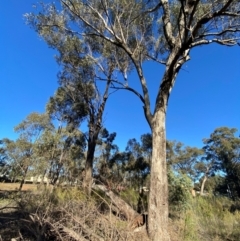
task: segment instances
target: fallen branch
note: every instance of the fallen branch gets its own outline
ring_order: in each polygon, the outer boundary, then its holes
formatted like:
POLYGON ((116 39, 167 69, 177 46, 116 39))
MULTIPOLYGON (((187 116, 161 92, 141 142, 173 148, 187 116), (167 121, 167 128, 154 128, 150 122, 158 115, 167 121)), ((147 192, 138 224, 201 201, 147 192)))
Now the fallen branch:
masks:
POLYGON ((68 228, 64 226, 62 226, 62 231, 68 235, 70 237, 77 241, 87 241, 87 239, 85 239, 85 238, 81 236, 73 230, 68 228))
POLYGON ((97 188, 104 192, 111 200, 113 204, 117 207, 122 215, 129 221, 133 220, 139 215, 133 208, 117 195, 113 192, 112 191, 107 189, 104 185, 95 185, 94 189, 95 188, 97 188))
POLYGON ((1 208, 0 207, 0 211, 6 209, 17 209, 19 208, 15 206, 13 207, 9 206, 5 206, 1 208))

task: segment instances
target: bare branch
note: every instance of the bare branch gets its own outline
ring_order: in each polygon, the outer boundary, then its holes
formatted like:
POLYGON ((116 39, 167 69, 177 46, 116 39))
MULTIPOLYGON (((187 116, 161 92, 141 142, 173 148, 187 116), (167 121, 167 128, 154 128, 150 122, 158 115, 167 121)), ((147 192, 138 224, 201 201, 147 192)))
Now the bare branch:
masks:
POLYGON ((215 36, 219 36, 223 35, 227 33, 233 33, 240 32, 240 25, 238 30, 238 28, 232 29, 226 29, 220 32, 206 33, 200 35, 195 39, 198 40, 196 39, 201 39, 205 37, 215 36))
MULTIPOLYGON (((119 87, 112 85, 111 88, 111 89, 120 90, 127 90, 134 93, 135 95, 139 97, 143 104, 145 105, 145 101, 142 95, 134 89, 130 87, 125 85, 121 82, 116 80, 111 79, 111 83, 113 83, 111 84, 115 83, 123 87, 119 87)), ((104 81, 109 81, 106 79, 104 79, 100 77, 98 77, 98 79, 104 81)))
POLYGON ((163 15, 164 29, 164 33, 167 41, 170 48, 173 48, 175 44, 175 40, 172 33, 172 25, 170 19, 170 12, 168 0, 161 0, 161 5, 162 3, 164 13, 163 15))
POLYGON ((152 8, 147 10, 140 14, 146 14, 154 12, 158 10, 162 5, 162 1, 160 1, 157 5, 152 8))
POLYGON ((161 64, 166 65, 166 61, 160 60, 159 59, 152 56, 148 54, 147 53, 146 57, 156 62, 161 64))
POLYGON ((227 16, 236 17, 240 17, 240 14, 239 13, 229 12, 222 12, 222 14, 220 15, 227 16))
POLYGON ((227 9, 234 0, 228 0, 224 6, 223 5, 222 9, 221 9, 215 14, 222 14, 224 11, 228 10, 227 9))
POLYGON ((192 29, 192 36, 195 38, 199 30, 202 26, 202 25, 206 24, 212 20, 215 19, 220 16, 230 16, 237 17, 240 15, 237 13, 232 13, 233 15, 229 14, 231 13, 226 11, 231 4, 234 0, 228 0, 223 7, 219 10, 211 14, 212 13, 207 13, 202 16, 202 17, 195 25, 192 29))
MULTIPOLYGON (((74 15, 77 17, 84 23, 93 30, 96 32, 91 35, 94 35, 99 36, 114 44, 116 44, 115 41, 101 33, 101 31, 95 27, 88 21, 80 15, 75 11, 73 11, 70 7, 65 1, 61 0, 61 1, 66 8, 74 15)), ((113 34, 113 32, 108 27, 107 31, 108 29, 110 33, 117 38, 117 36, 113 34)), ((104 21, 106 24, 105 20, 104 21)), ((119 38, 118 40, 120 40, 119 38)))
POLYGON ((111 87, 112 89, 121 90, 122 89, 123 90, 127 90, 133 93, 137 96, 139 97, 143 104, 145 104, 144 99, 140 93, 139 93, 134 89, 128 86, 124 86, 126 87, 111 87))
POLYGON ((195 4, 189 18, 188 26, 186 27, 190 28, 192 24, 194 17, 194 15, 196 11, 198 5, 200 1, 201 0, 196 0, 195 4))
POLYGON ((132 57, 133 62, 137 71, 138 75, 142 88, 144 99, 144 112, 147 120, 150 126, 151 126, 153 116, 152 116, 150 108, 150 101, 149 94, 147 86, 147 83, 144 77, 142 67, 136 60, 132 57))
POLYGON ((223 39, 224 40, 218 39, 217 39, 205 40, 207 39, 201 40, 191 44, 190 47, 195 47, 200 45, 204 45, 214 43, 216 43, 227 46, 232 46, 237 45, 237 40, 240 40, 240 36, 239 38, 223 39))
MULTIPOLYGON (((99 20, 101 20, 106 30, 113 36, 115 36, 120 42, 120 39, 114 31, 113 33, 113 30, 109 28, 107 23, 103 17, 100 13, 99 11, 94 8, 89 4, 87 5, 93 12, 94 13, 98 16, 99 20)), ((107 11, 106 12, 107 14, 107 11)))

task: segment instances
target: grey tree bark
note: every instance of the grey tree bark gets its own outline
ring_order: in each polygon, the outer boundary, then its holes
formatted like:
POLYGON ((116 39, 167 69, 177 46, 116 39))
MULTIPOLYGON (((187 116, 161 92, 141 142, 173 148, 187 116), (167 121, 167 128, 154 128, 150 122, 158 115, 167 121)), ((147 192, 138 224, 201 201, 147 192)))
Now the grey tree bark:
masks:
POLYGON ((96 145, 96 140, 91 140, 93 141, 89 141, 88 146, 86 161, 85 168, 85 175, 83 183, 83 186, 87 194, 88 192, 89 196, 91 194, 92 184, 92 180, 93 166, 94 156, 96 145))
POLYGON ((201 186, 200 195, 203 196, 204 194, 205 182, 206 184, 207 179, 207 175, 205 175, 201 184, 201 186))
POLYGON ((150 188, 148 208, 148 232, 151 240, 155 241, 160 240, 165 241, 169 241, 170 239, 168 232, 168 183, 167 176, 166 153, 166 146, 165 123, 165 111, 159 110, 154 116, 152 126, 153 146, 151 167, 150 188))
POLYGON ((98 109, 94 105, 90 106, 89 119, 89 129, 88 146, 86 162, 85 167, 85 175, 83 183, 83 186, 85 190, 89 195, 91 194, 92 184, 93 167, 94 155, 100 130, 101 130, 102 126, 102 118, 106 104, 108 97, 108 93, 111 82, 110 74, 106 85, 102 101, 98 109), (95 111, 97 111, 97 115, 95 117, 95 111))

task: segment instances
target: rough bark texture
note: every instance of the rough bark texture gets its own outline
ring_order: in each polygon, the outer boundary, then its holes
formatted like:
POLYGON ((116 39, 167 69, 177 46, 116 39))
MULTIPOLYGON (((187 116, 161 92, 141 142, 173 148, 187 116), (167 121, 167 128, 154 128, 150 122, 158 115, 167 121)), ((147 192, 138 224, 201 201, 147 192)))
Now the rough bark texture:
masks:
POLYGON ((200 195, 203 196, 204 194, 204 190, 205 184, 207 180, 207 176, 205 175, 203 180, 201 184, 201 188, 200 195))
POLYGON ((84 181, 83 185, 86 192, 90 195, 91 193, 92 184, 93 162, 96 145, 96 142, 94 141, 88 143, 88 148, 86 161, 85 168, 85 174, 84 181))
POLYGON ((97 115, 95 116, 96 107, 91 103, 90 102, 90 106, 89 118, 90 116, 89 126, 88 148, 85 168, 85 175, 83 185, 84 188, 89 195, 91 194, 92 184, 93 167, 94 155, 100 130, 101 130, 102 124, 102 118, 105 107, 108 97, 108 91, 110 86, 111 80, 111 74, 110 74, 106 85, 102 102, 97 111, 97 115))
POLYGON ((149 236, 152 241, 171 241, 168 232, 168 185, 167 176, 166 153, 166 147, 165 124, 165 111, 160 110, 155 113, 152 124, 153 146, 152 159, 151 168, 150 191, 149 196, 148 219, 148 230, 149 236))

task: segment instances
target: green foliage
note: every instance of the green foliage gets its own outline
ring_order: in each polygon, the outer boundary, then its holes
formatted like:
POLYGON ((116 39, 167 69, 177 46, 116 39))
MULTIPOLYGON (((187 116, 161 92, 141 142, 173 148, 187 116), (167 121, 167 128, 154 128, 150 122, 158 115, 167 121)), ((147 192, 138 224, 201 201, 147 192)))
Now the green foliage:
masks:
POLYGON ((211 240, 218 241, 225 241, 227 240, 238 241, 240 233, 239 229, 239 225, 240 215, 239 211, 231 212, 231 207, 235 202, 225 197, 205 197, 197 196, 196 198, 190 199, 187 209, 183 211, 176 210, 171 208, 171 224, 173 228, 179 230, 175 234, 178 238, 175 240, 184 241, 190 241, 194 240, 199 241, 207 241, 211 240))
POLYGON ((136 190, 132 188, 127 188, 127 189, 121 192, 120 195, 123 199, 124 200, 135 210, 137 210, 138 206, 139 194, 139 190, 136 190))
MULTIPOLYGON (((207 180, 204 189, 210 195, 228 194, 226 192, 227 188, 225 187, 224 186, 225 178, 219 175, 213 175, 215 176, 210 176, 207 180), (222 189, 225 188, 225 191, 222 189)), ((200 190, 201 189, 201 185, 202 181, 203 178, 200 178, 198 183, 196 183, 195 182, 194 187, 196 190, 200 190)))
POLYGON ((198 173, 196 169, 196 164, 201 163, 201 158, 204 152, 200 149, 195 147, 184 146, 184 144, 180 142, 172 141, 168 141, 167 144, 167 157, 168 165, 176 171, 176 172, 188 175, 188 177, 192 179, 194 183, 198 177, 198 173))
POLYGON ((34 112, 27 116, 25 120, 24 120, 14 128, 15 132, 16 132, 20 133, 20 137, 23 139, 27 139, 31 142, 33 142, 37 140, 41 133, 45 130, 49 130, 53 129, 53 126, 47 114, 41 114, 34 112))
POLYGON ((200 241, 200 239, 198 237, 197 221, 194 216, 190 208, 188 211, 187 209, 183 217, 184 221, 183 234, 183 241, 191 241, 195 240, 196 241, 200 241))
POLYGON ((170 170, 168 173, 169 193, 169 203, 172 208, 181 211, 181 210, 185 210, 189 207, 191 199, 191 194, 190 192, 192 188, 192 182, 190 178, 187 175, 183 174, 177 174, 170 170))
POLYGON ((209 136, 211 137, 203 140, 205 145, 203 148, 205 152, 205 158, 204 163, 206 163, 210 166, 212 171, 220 170, 225 173, 226 177, 225 178, 225 189, 228 189, 233 199, 234 198, 240 197, 240 142, 240 138, 234 136, 237 130, 238 129, 225 127, 221 127, 214 130, 214 132, 209 136))
POLYGON ((77 127, 79 126, 79 125, 86 117, 88 113, 88 108, 86 104, 83 100, 81 94, 82 96, 82 90, 76 89, 74 86, 70 95, 67 87, 59 87, 54 96, 55 97, 51 97, 47 105, 47 111, 54 119, 54 117, 65 122, 70 126, 72 124, 77 127))
POLYGON ((232 201, 227 198, 219 197, 221 198, 204 198, 198 197, 193 204, 194 211, 198 221, 199 229, 203 232, 202 236, 208 236, 209 239, 214 240, 229 240, 238 241, 240 233, 239 230, 240 212, 230 213, 230 209, 232 201))

